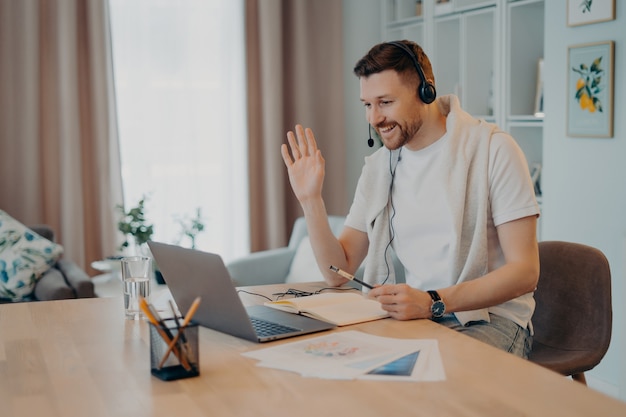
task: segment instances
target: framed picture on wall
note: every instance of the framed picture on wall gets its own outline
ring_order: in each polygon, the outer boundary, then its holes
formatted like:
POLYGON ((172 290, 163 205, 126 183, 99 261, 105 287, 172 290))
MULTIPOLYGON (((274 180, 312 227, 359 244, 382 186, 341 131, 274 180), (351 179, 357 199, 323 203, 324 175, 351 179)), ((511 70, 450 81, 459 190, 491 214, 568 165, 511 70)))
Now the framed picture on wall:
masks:
POLYGON ((613 137, 613 95, 614 41, 609 41, 570 46, 568 50, 567 129, 568 136, 586 137, 613 137))
POLYGON ((615 19, 615 0, 567 0, 567 22, 568 26, 575 26, 601 22, 607 21, 615 19))

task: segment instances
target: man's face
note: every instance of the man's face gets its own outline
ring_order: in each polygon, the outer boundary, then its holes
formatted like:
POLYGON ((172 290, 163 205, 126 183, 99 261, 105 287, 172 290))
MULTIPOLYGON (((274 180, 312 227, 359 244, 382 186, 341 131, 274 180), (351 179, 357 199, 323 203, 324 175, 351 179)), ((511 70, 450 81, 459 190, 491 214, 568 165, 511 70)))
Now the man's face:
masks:
POLYGON ((366 119, 376 129, 384 144, 388 149, 395 150, 409 143, 421 128, 423 121, 420 114, 423 104, 417 96, 415 87, 403 82, 397 72, 392 69, 360 78, 361 99, 366 109, 366 119))

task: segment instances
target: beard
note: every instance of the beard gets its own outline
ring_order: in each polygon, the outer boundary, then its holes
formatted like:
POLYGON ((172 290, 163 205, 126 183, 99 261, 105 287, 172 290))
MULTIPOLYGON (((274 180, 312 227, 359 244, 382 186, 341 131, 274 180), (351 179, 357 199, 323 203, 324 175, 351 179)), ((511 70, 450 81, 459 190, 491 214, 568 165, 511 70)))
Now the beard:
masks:
POLYGON ((381 134, 380 129, 391 124, 388 122, 377 125, 375 128, 385 147, 386 147, 390 150, 396 150, 406 145, 419 131, 422 126, 423 122, 421 118, 417 119, 413 119, 404 125, 395 121, 396 126, 393 130, 397 130, 392 137, 386 138, 381 134))

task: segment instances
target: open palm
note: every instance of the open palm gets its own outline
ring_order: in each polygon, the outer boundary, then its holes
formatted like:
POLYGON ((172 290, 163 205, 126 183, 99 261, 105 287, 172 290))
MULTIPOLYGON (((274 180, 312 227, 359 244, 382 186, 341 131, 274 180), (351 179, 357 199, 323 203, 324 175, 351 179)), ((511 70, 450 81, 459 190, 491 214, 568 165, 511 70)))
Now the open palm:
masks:
POLYGON ((323 183, 325 172, 325 162, 317 145, 312 130, 308 128, 305 130, 301 125, 297 125, 294 132, 290 131, 287 135, 289 147, 286 143, 281 146, 281 153, 285 164, 288 170, 289 179, 293 190, 298 200, 303 202, 309 199, 321 197, 323 183))

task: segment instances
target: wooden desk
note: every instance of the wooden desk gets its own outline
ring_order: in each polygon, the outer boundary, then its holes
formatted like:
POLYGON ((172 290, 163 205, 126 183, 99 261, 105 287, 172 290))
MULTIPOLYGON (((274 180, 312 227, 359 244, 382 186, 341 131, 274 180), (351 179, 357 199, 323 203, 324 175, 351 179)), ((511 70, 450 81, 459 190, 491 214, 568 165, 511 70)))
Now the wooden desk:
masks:
MULTIPOLYGON (((382 336, 438 339, 447 377, 446 381, 427 383, 364 381, 340 381, 304 378, 296 374, 256 366, 256 361, 242 356, 241 352, 270 345, 252 343, 204 328, 200 329, 201 376, 173 382, 164 382, 150 375, 147 323, 124 320, 122 297, 113 297, 0 305, 0 414, 7 417, 28 416, 90 417, 101 416, 165 416, 170 417, 223 416, 378 416, 557 416, 626 416, 626 404, 589 389, 580 384, 426 320, 403 322, 387 319, 338 329, 354 329, 382 336)), ((272 293, 285 287, 247 287, 250 291, 272 293)), ((242 296, 246 303, 260 302, 257 298, 247 294, 242 296)))

